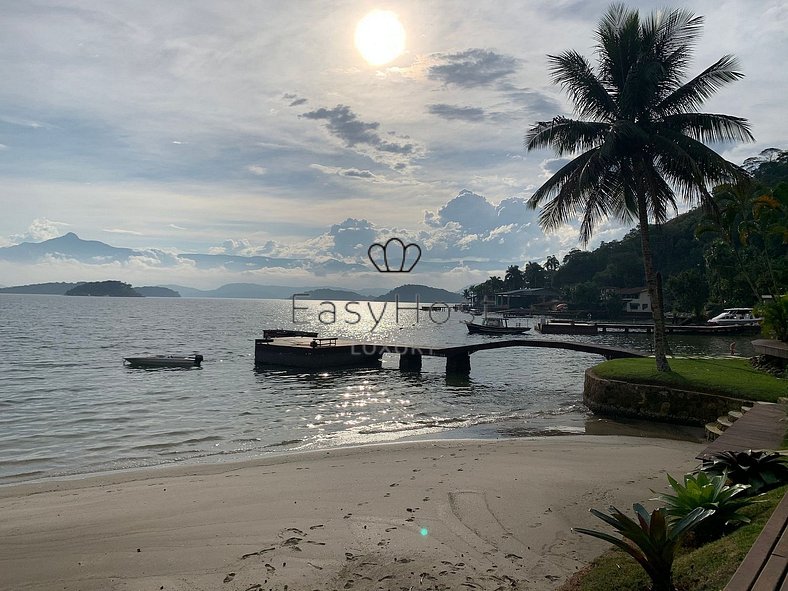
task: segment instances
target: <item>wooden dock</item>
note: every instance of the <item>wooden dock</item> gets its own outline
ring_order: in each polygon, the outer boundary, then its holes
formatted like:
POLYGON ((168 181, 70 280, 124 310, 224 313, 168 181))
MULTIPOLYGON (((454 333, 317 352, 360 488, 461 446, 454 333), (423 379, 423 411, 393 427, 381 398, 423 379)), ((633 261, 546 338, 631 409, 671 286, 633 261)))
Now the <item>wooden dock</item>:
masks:
MULTIPOLYGON (((612 323, 582 322, 543 322, 536 325, 536 330, 543 334, 590 335, 603 333, 642 333, 651 334, 654 329, 654 324, 634 324, 612 323)), ((756 325, 750 326, 723 326, 701 325, 676 325, 666 324, 666 334, 697 335, 729 335, 756 334, 760 332, 760 327, 756 325)))
POLYGON ((646 357, 645 353, 633 350, 587 343, 534 339, 497 340, 466 345, 437 347, 365 342, 340 339, 320 339, 304 337, 278 337, 255 340, 255 364, 321 369, 367 366, 379 363, 383 355, 387 353, 399 355, 399 368, 406 371, 420 371, 423 356, 445 357, 447 374, 467 375, 470 371, 470 355, 478 351, 514 347, 530 347, 563 349, 601 355, 607 359, 639 357, 646 357))
POLYGON ((746 412, 729 427, 696 457, 701 460, 723 451, 770 450, 780 449, 788 424, 786 420, 786 410, 784 405, 772 403, 756 403, 750 410, 746 412))

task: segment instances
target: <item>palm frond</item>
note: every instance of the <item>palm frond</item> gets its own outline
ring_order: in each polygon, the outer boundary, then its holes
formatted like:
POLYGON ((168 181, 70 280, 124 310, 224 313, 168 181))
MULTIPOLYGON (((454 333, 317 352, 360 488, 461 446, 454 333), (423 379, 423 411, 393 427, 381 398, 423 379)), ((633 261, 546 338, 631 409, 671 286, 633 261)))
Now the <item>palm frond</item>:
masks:
POLYGON ((665 126, 700 141, 717 142, 726 142, 730 141, 749 142, 754 141, 750 126, 746 119, 723 114, 697 113, 678 113, 666 116, 659 122, 659 126, 665 126))
POLYGON ((558 155, 562 155, 588 149, 599 145, 603 140, 606 133, 611 126, 606 123, 582 121, 560 117, 556 117, 551 122, 539 122, 527 132, 524 142, 527 151, 540 148, 551 147, 558 155))
POLYGON ((624 85, 632 65, 636 61, 640 51, 639 18, 638 12, 627 8, 622 4, 613 4, 602 18, 596 32, 597 44, 596 49, 600 66, 600 78, 607 86, 608 90, 615 99, 624 85))
POLYGON ((562 86, 568 93, 580 117, 589 117, 598 121, 611 121, 616 117, 617 111, 616 105, 612 98, 594 73, 588 61, 576 51, 567 51, 557 55, 549 55, 550 70, 553 82, 562 86))
POLYGON ((660 101, 656 108, 657 112, 664 115, 682 112, 697 108, 718 90, 727 84, 743 78, 743 74, 737 70, 738 62, 733 55, 725 55, 691 80, 678 87, 660 101))

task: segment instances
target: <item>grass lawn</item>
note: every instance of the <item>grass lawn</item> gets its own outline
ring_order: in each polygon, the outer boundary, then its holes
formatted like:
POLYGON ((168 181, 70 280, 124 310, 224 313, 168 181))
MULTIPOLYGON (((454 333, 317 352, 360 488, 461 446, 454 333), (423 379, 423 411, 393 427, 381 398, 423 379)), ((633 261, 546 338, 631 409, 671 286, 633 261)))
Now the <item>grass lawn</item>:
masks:
MULTIPOLYGON (((679 591, 718 591, 728 582, 761 531, 788 488, 784 486, 754 498, 763 501, 741 510, 751 518, 751 523, 736 529, 720 539, 696 548, 682 548, 674 563, 674 584, 679 591)), ((566 582, 558 591, 645 591, 649 589, 650 581, 641 567, 628 554, 616 549, 607 551, 589 565, 566 582)), ((600 521, 597 529, 601 531, 612 530, 600 521)))
POLYGON ((698 391, 757 401, 776 402, 779 396, 788 396, 788 380, 777 378, 753 368, 747 359, 730 358, 718 359, 668 359, 672 372, 663 373, 656 370, 653 357, 609 360, 596 366, 592 370, 600 378, 647 384, 662 385, 679 389, 698 391))

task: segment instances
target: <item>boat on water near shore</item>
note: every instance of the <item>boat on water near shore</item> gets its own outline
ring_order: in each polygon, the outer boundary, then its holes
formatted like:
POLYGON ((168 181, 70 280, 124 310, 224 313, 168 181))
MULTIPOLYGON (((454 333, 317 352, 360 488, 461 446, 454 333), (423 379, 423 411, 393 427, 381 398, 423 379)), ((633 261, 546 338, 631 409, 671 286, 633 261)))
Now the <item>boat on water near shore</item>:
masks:
POLYGON ((759 324, 762 319, 755 317, 752 308, 731 308, 722 310, 724 311, 707 322, 710 324, 720 326, 750 326, 759 324))
POLYGON ((530 330, 530 327, 518 324, 514 325, 509 325, 509 319, 502 317, 485 317, 480 325, 472 321, 463 321, 466 325, 470 334, 486 334, 490 335, 513 334, 522 334, 530 330))
POLYGON ((124 362, 128 363, 128 366, 142 368, 155 368, 176 367, 181 368, 200 367, 203 357, 201 354, 187 356, 159 355, 141 357, 132 357, 124 358, 124 362))

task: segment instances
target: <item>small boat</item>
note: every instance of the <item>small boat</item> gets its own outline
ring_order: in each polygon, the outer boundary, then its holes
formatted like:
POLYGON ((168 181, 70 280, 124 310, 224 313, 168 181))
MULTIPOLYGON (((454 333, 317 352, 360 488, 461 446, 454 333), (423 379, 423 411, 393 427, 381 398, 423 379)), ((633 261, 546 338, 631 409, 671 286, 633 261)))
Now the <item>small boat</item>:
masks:
POLYGON ((759 324, 762 319, 754 316, 752 308, 730 308, 723 310, 723 312, 708 321, 709 324, 724 326, 738 325, 751 326, 759 324))
POLYGON ((497 317, 485 317, 480 325, 472 321, 463 321, 466 325, 470 334, 522 334, 530 330, 529 326, 514 325, 510 326, 507 318, 497 317))
POLYGON ((158 355, 143 357, 132 357, 124 358, 124 360, 130 367, 145 367, 152 368, 175 367, 185 368, 196 367, 200 367, 204 356, 197 354, 190 356, 158 355))

